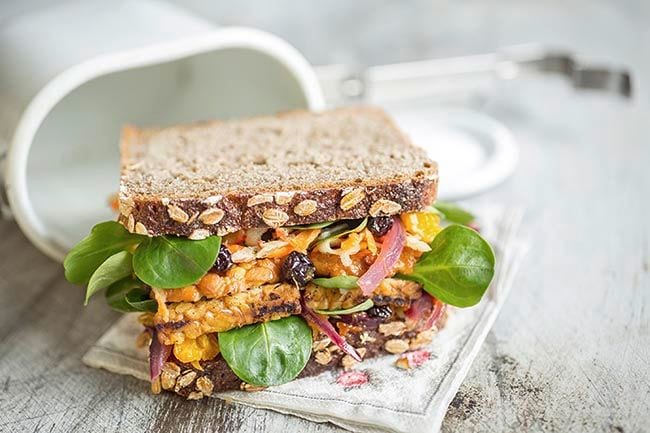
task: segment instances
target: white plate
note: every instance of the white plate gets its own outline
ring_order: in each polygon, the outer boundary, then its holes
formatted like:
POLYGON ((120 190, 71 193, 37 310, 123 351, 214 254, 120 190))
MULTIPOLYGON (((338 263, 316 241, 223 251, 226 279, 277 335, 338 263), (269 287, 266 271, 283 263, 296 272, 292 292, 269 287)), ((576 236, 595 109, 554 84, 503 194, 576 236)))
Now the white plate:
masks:
POLYGON ((513 173, 518 161, 518 146, 515 139, 507 127, 489 116, 472 110, 452 108, 446 109, 402 105, 398 107, 386 107, 402 129, 409 135, 414 143, 424 148, 432 159, 438 162, 440 175, 439 198, 443 200, 457 200, 482 193, 498 185, 513 173))

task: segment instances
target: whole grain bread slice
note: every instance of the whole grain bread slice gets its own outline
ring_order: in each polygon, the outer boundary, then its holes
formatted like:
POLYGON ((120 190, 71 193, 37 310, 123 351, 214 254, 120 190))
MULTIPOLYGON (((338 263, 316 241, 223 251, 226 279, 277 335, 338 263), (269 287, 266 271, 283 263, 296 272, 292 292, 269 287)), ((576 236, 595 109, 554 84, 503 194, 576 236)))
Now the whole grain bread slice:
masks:
POLYGON ((393 214, 422 209, 434 201, 437 190, 437 165, 402 133, 384 111, 375 107, 357 106, 317 113, 298 111, 240 120, 203 122, 164 128, 141 129, 131 126, 124 127, 121 139, 121 176, 119 200, 120 220, 129 231, 152 236, 170 234, 199 239, 215 234, 221 235, 253 227, 274 227, 393 214))

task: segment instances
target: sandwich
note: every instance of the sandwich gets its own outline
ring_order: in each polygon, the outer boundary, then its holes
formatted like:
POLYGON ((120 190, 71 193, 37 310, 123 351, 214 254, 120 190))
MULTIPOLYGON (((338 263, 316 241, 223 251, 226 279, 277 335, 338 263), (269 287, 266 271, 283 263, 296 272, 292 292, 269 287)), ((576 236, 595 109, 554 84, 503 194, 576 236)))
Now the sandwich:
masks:
POLYGON ((137 341, 148 346, 152 392, 171 391, 191 400, 228 390, 254 391, 331 370, 353 370, 370 357, 396 355, 402 368, 416 367, 410 355, 427 346, 447 319, 447 306, 468 307, 479 302, 493 277, 495 259, 492 249, 473 226, 473 215, 453 205, 436 201, 438 175, 437 164, 410 141, 381 109, 361 106, 316 113, 301 111, 237 120, 202 122, 163 128, 123 127, 120 145, 121 165, 117 220, 100 223, 68 253, 64 263, 66 279, 86 287, 86 299, 103 290, 109 306, 121 312, 137 312, 144 329, 137 341))

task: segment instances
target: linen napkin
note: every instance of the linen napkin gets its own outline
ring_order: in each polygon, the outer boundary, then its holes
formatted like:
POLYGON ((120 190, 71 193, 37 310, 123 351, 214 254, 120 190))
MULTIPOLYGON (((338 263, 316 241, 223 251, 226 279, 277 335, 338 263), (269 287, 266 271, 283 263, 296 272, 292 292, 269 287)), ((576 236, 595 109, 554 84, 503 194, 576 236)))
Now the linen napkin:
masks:
MULTIPOLYGON (((447 323, 438 333, 427 350, 431 353, 431 358, 418 368, 406 370, 395 367, 396 355, 384 356, 362 362, 355 369, 367 373, 369 382, 357 387, 345 388, 336 381, 340 371, 326 372, 318 376, 301 379, 283 385, 252 393, 235 391, 213 394, 214 397, 258 408, 269 409, 318 422, 330 422, 354 432, 394 431, 407 433, 438 432, 449 404, 458 390, 508 294, 515 276, 528 248, 528 243, 517 236, 524 211, 519 207, 492 206, 481 208, 477 213, 482 235, 487 238, 494 248, 497 258, 496 274, 487 294, 477 306, 464 309, 450 308, 447 323)), ((91 367, 102 368, 118 374, 127 374, 149 381, 147 349, 136 349, 135 338, 143 329, 136 319, 136 313, 124 317, 106 332, 83 357, 83 362, 91 367)))

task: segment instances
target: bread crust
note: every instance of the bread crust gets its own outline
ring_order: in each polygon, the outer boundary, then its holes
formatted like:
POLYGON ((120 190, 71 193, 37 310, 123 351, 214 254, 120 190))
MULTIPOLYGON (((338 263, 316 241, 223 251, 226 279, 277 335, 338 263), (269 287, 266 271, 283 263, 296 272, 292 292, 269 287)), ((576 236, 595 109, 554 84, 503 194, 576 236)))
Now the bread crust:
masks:
POLYGON ((437 178, 408 179, 377 185, 370 182, 343 188, 324 188, 305 191, 284 191, 280 188, 276 191, 261 192, 256 194, 232 194, 211 200, 197 200, 193 199, 167 200, 139 198, 130 202, 128 214, 122 211, 118 220, 132 232, 136 232, 136 225, 145 228, 146 232, 139 231, 150 236, 174 235, 200 239, 213 235, 224 235, 242 229, 310 224, 319 222, 361 218, 368 216, 388 215, 421 210, 434 202, 437 192, 437 178), (315 202, 316 209, 308 215, 296 213, 297 205, 309 200, 315 202), (341 207, 342 199, 350 194, 356 194, 363 197, 352 207, 346 210, 341 207), (223 215, 218 222, 209 224, 200 216, 222 210, 223 215), (271 201, 265 201, 255 204, 256 198, 267 194, 271 201), (277 197, 283 197, 292 196, 286 204, 281 198, 279 205, 277 197), (274 216, 273 211, 279 211, 279 218, 275 220, 267 217, 274 216))

